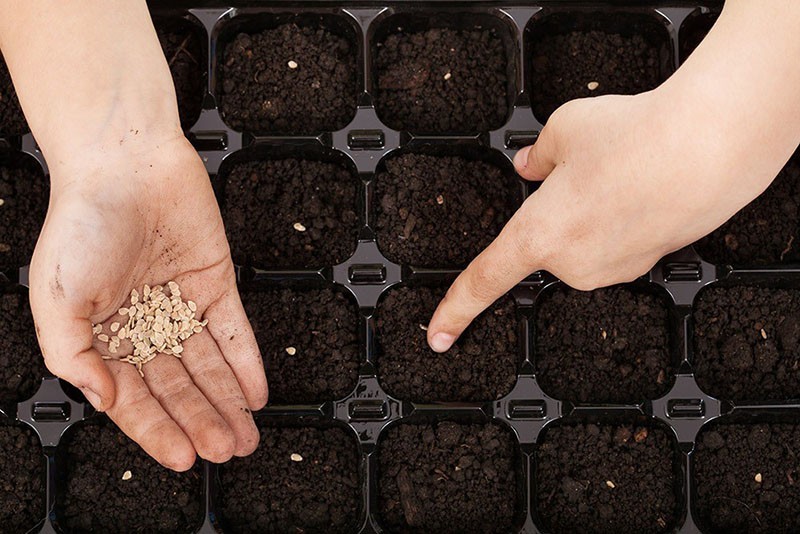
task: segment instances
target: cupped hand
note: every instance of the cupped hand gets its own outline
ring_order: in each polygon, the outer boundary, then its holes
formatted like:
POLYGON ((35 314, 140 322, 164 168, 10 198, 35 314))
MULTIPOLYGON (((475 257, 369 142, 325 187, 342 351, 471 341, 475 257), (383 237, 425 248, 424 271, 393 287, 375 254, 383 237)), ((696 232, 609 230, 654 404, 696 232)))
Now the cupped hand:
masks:
POLYGON ((260 353, 237 291, 235 275, 220 213, 205 169, 197 154, 181 134, 151 142, 132 131, 128 141, 110 149, 106 145, 95 158, 52 167, 51 206, 30 267, 30 294, 37 332, 48 369, 79 388, 94 407, 107 413, 120 428, 163 465, 178 471, 191 468, 197 455, 217 463, 253 452, 259 437, 250 411, 262 408, 267 400, 267 385, 260 353), (185 341, 182 359, 162 354, 143 366, 144 379, 132 364, 102 359, 107 346, 93 338, 92 324, 119 322, 118 308, 128 305, 131 289, 165 284, 172 279, 179 284, 183 298, 197 303, 197 316, 208 320, 207 328, 185 341))

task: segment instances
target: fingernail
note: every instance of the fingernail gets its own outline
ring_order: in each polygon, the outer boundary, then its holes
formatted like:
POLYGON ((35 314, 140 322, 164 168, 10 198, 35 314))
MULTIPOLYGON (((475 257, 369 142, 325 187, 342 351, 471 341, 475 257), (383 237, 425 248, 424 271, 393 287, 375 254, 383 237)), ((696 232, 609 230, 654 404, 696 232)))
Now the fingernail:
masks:
POLYGON ((430 343, 430 346, 432 350, 438 353, 442 353, 448 350, 452 345, 455 340, 455 336, 441 332, 432 336, 430 343))
POLYGON ((526 168, 527 164, 528 154, 532 146, 526 146, 519 150, 514 156, 513 163, 516 169, 522 169, 526 168))
POLYGON ((88 388, 84 387, 80 389, 83 394, 90 403, 96 410, 101 411, 102 401, 101 397, 96 393, 88 388))

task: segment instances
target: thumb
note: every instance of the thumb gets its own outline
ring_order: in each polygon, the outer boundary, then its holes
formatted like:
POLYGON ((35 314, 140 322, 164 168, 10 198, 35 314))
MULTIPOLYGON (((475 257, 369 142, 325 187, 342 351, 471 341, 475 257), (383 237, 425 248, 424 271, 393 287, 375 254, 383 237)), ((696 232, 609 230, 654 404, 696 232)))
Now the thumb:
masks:
POLYGON ((542 181, 553 171, 557 164, 558 159, 557 152, 557 145, 555 141, 555 135, 552 127, 545 126, 534 144, 522 148, 514 156, 513 163, 517 173, 522 177, 528 180, 542 181))
POLYGON ((530 227, 526 221, 526 213, 534 208, 535 194, 527 200, 494 241, 478 256, 473 260, 467 268, 455 281, 436 310, 428 326, 427 337, 430 347, 436 352, 444 352, 450 348, 455 341, 478 315, 528 275, 541 268, 531 236, 530 227))

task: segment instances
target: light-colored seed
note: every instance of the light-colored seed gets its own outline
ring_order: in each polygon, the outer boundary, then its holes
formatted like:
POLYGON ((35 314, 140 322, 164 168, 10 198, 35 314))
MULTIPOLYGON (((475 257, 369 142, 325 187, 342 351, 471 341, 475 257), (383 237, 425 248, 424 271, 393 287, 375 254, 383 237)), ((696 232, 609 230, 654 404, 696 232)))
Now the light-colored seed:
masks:
POLYGON ((104 342, 108 342, 109 340, 109 336, 106 334, 98 334, 97 337, 99 341, 104 342))
POLYGON ((119 329, 120 327, 120 323, 118 322, 112 322, 110 326, 110 331, 116 333, 119 329))
POLYGON ((295 355, 297 351, 295 347, 291 346, 287 347, 286 346, 285 350, 288 355, 293 356, 295 355))
POLYGON ((110 360, 113 358, 110 356, 103 355, 100 357, 104 360, 110 360))
POLYGON ((111 336, 110 341, 114 344, 119 345, 120 341, 119 337, 117 336, 111 336))
POLYGON ((293 224, 293 228, 297 231, 301 232, 305 232, 306 231, 306 227, 302 224, 299 222, 297 222, 293 224))
POLYGON ((100 334, 101 333, 103 328, 102 324, 96 324, 98 325, 93 325, 93 329, 92 330, 94 335, 100 334))
POLYGON ((450 72, 449 72, 445 74, 443 78, 444 78, 445 81, 449 80, 452 76, 450 72))
POLYGON ((123 474, 122 476, 122 480, 126 481, 131 479, 132 477, 132 473, 130 470, 126 470, 123 474))
POLYGON ((296 69, 298 66, 298 64, 294 61, 293 60, 289 60, 288 63, 288 67, 291 69, 296 69))
POLYGON ((436 198, 436 200, 437 204, 441 205, 444 203, 444 199, 443 195, 438 195, 436 198))
POLYGON ((197 308, 196 303, 193 301, 189 300, 187 303, 188 308, 193 312, 196 312, 197 308))
POLYGON ((613 481, 609 480, 607 480, 606 483, 607 487, 611 489, 614 489, 616 486, 613 481))
POLYGON ((290 457, 290 459, 294 462, 299 462, 303 461, 303 457, 299 454, 295 453, 292 453, 290 457))
POLYGON ((129 309, 124 307, 122 308, 120 308, 118 312, 119 315, 128 315, 129 313, 129 309))
POLYGON ((602 330, 601 335, 603 340, 607 339, 607 332, 604 330, 602 330))
POLYGON ((424 330, 422 331, 426 331, 428 330, 428 326, 427 325, 419 324, 420 329, 424 330))
POLYGON ((118 351, 118 346, 116 345, 109 345, 108 349, 110 353, 116 354, 118 351))
POLYGON ((765 330, 762 328, 760 331, 761 336, 763 339, 767 339, 768 337, 768 336, 765 330))
POLYGON ((587 84, 587 88, 591 91, 592 91, 596 90, 599 86, 600 85, 599 82, 595 81, 592 81, 587 84))
POLYGON ((763 478, 761 473, 757 473, 754 478, 756 483, 762 483, 763 479, 763 478))
POLYGON ((4 199, 0 198, 0 206, 3 206, 5 203, 4 199))

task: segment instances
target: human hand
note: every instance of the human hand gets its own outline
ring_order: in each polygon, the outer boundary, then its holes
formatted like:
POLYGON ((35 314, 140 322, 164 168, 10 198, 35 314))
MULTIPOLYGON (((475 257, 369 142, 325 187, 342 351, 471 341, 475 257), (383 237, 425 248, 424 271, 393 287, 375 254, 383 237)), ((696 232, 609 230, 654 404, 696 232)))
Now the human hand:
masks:
POLYGON ((217 463, 255 451, 259 437, 250 411, 262 408, 267 400, 267 387, 261 356, 238 294, 233 267, 220 213, 204 165, 179 130, 173 137, 158 139, 137 138, 134 134, 117 148, 100 150, 97 163, 88 158, 51 165, 51 200, 49 212, 29 270, 31 303, 45 362, 50 371, 79 388, 95 408, 106 412, 118 426, 164 466, 180 471, 191 468, 196 455, 217 463), (100 359, 107 345, 93 339, 92 323, 104 323, 106 332, 111 321, 120 321, 119 308, 128 306, 130 289, 163 284, 172 279, 180 285, 183 298, 197 303, 197 316, 209 320, 206 329, 184 341, 182 359, 161 354, 144 366, 144 380, 132 364, 100 359))

